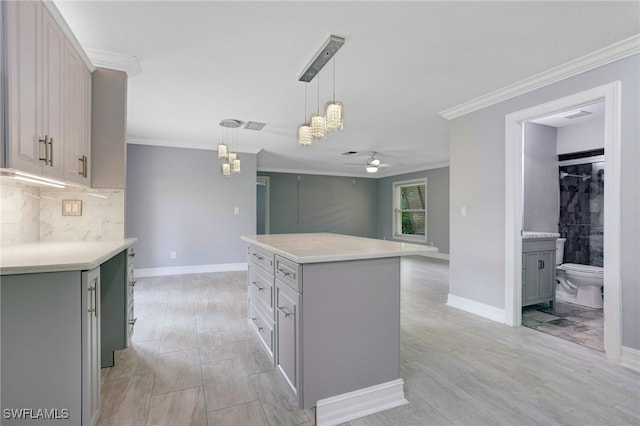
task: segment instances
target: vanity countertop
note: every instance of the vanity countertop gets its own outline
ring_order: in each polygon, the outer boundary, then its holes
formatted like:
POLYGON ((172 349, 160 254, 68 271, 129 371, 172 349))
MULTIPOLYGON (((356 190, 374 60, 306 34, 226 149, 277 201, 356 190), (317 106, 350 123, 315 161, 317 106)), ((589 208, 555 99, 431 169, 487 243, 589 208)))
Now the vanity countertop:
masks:
POLYGON ((527 231, 523 231, 522 234, 522 238, 525 239, 531 239, 552 238, 559 238, 561 234, 557 233, 551 232, 527 231))
POLYGON ((82 270, 90 270, 98 266, 118 253, 132 246, 137 242, 136 237, 118 240, 98 241, 75 241, 71 242, 61 241, 39 241, 0 248, 0 275, 71 271, 82 270))
POLYGON ((439 252, 436 247, 414 244, 328 233, 301 233, 297 234, 278 234, 243 236, 242 240, 278 254, 297 263, 316 263, 327 262, 415 255, 429 255, 439 252))

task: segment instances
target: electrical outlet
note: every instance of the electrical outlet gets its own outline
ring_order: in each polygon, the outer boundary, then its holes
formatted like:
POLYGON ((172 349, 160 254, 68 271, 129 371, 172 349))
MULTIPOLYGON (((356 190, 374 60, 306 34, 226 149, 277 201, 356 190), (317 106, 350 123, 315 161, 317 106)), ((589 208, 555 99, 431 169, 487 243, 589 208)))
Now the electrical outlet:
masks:
POLYGON ((170 254, 171 259, 176 259, 177 257, 177 252, 175 251, 171 251, 170 254))

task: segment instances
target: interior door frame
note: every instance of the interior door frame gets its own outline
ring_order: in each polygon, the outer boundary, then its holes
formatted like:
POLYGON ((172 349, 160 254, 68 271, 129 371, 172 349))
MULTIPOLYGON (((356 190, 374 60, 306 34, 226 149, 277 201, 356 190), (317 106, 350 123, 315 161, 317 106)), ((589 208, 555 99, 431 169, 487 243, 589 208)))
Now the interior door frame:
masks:
POLYGON ((505 276, 505 323, 511 326, 520 326, 522 318, 522 257, 523 201, 523 122, 597 102, 605 102, 604 124, 605 170, 607 175, 604 185, 604 345, 606 358, 619 363, 621 356, 621 266, 620 260, 621 250, 621 177, 620 168, 621 156, 620 152, 621 82, 617 81, 523 110, 506 115, 505 120, 505 276))
POLYGON ((270 234, 270 177, 257 175, 256 178, 256 185, 265 185, 265 234, 270 234))

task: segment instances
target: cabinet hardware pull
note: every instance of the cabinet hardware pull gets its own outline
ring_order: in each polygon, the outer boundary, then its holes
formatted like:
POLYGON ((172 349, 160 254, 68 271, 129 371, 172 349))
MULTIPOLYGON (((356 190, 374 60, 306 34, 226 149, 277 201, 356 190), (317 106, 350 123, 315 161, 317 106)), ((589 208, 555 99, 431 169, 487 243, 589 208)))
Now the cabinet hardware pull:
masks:
POLYGON ((136 253, 134 252, 132 252, 128 255, 133 258, 134 256, 135 258, 136 253))
POLYGON ((130 286, 134 287, 136 283, 136 281, 130 281, 130 286))
POLYGON ((48 141, 49 149, 49 153, 50 151, 49 158, 49 166, 52 167, 53 167, 53 138, 49 138, 49 143, 48 141))
POLYGON ((283 309, 286 307, 277 307, 277 310, 286 318, 293 315, 292 313, 285 312, 283 309))
POLYGON ((135 325, 136 321, 137 323, 137 318, 138 317, 134 318, 131 320, 129 322, 130 325, 135 325))
POLYGON ((260 287, 257 283, 257 281, 251 281, 251 285, 252 283, 258 290, 259 291, 263 291, 264 289, 264 287, 260 287))
POLYGON ((88 173, 87 162, 87 157, 84 155, 77 159, 82 163, 82 166, 80 171, 78 171, 78 174, 83 177, 86 178, 88 173))
POLYGON ((48 135, 45 135, 44 139, 38 139, 39 144, 40 143, 44 143, 44 152, 45 156, 43 159, 40 155, 38 160, 46 162, 45 163, 45 165, 48 164, 48 135))
POLYGON ((286 272, 286 271, 282 269, 278 269, 276 270, 282 274, 282 275, 286 277, 292 275, 292 273, 290 272, 286 272))
POLYGON ((258 329, 258 331, 262 331, 263 329, 263 327, 260 327, 257 321, 257 318, 253 317, 255 318, 252 318, 252 320, 256 325, 256 326, 258 329))

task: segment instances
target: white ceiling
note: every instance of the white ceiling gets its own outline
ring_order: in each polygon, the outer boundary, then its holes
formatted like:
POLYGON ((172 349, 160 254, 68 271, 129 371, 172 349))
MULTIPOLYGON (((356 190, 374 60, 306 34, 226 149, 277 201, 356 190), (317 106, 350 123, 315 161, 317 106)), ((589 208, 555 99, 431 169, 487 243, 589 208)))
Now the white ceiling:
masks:
MULTIPOLYGON (((83 47, 137 57, 143 72, 129 79, 128 108, 128 141, 141 141, 153 144, 214 149, 223 134, 218 121, 227 118, 268 123, 262 131, 238 130, 238 151, 259 152, 258 169, 366 176, 363 168, 342 163, 365 163, 369 151, 377 151, 379 159, 390 165, 378 174, 391 175, 448 163, 448 123, 437 113, 639 33, 640 2, 480 2, 411 2, 317 1, 311 2, 123 1, 57 1, 57 6, 83 47), (300 73, 331 33, 347 38, 336 58, 336 98, 345 104, 344 130, 306 149, 297 146, 297 128, 304 118, 304 83, 298 82, 300 73), (360 153, 349 157, 339 155, 349 149, 360 153)), ((331 99, 331 65, 320 72, 320 104, 331 99)), ((307 116, 317 107, 317 80, 309 82, 307 116)))

